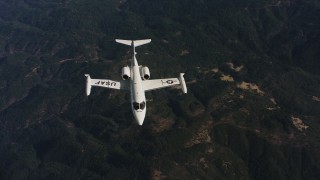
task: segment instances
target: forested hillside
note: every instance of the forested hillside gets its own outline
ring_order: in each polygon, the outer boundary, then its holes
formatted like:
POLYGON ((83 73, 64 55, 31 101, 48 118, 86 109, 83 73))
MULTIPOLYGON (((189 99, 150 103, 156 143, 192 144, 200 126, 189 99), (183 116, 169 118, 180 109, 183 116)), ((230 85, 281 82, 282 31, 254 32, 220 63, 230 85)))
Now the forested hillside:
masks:
POLYGON ((318 179, 320 174, 320 2, 315 0, 160 0, 0 0, 0 179, 34 180, 47 179, 257 179, 318 179), (131 56, 130 48, 115 43, 114 38, 129 39, 152 39, 151 44, 136 48, 139 63, 150 68, 151 78, 177 77, 181 71, 185 73, 189 94, 183 95, 180 89, 174 88, 147 92, 147 113, 144 125, 140 127, 135 121, 131 112, 129 92, 93 88, 90 97, 85 96, 85 74, 89 73, 94 78, 121 79, 121 68, 127 64, 131 56))

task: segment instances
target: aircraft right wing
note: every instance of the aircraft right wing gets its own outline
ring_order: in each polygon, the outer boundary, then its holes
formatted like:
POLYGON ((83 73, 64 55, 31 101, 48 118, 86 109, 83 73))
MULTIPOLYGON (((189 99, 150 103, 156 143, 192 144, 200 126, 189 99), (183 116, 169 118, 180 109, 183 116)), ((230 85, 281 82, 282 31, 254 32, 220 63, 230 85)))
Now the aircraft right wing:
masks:
POLYGON ((179 85, 180 83, 178 79, 179 78, 170 78, 166 79, 161 79, 147 80, 143 81, 142 84, 144 90, 147 91, 163 88, 169 87, 175 85, 179 85))
POLYGON ((172 86, 178 85, 180 84, 182 88, 183 93, 185 93, 186 95, 187 91, 186 84, 183 75, 185 74, 181 73, 179 78, 175 78, 159 79, 148 80, 142 81, 142 84, 144 91, 149 91, 172 86))

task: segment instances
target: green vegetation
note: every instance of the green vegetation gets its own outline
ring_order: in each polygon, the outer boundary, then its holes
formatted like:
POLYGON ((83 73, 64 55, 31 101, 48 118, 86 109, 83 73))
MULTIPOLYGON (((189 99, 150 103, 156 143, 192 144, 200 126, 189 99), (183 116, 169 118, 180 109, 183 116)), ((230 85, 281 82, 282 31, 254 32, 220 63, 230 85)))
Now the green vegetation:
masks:
POLYGON ((1 0, 0 5, 0 179, 158 179, 245 179, 317 179, 320 175, 320 137, 318 132, 320 115, 320 62, 319 2, 303 0, 298 1, 210 0, 142 0, 138 1, 94 0, 1 0), (114 43, 115 38, 131 39, 152 38, 152 44, 137 49, 139 63, 150 68, 151 78, 174 77, 185 71, 189 95, 180 95, 180 89, 167 89, 147 93, 147 116, 143 126, 139 127, 132 116, 129 99, 130 93, 94 88, 90 96, 86 98, 84 90, 85 83, 84 74, 88 73, 94 78, 120 79, 120 71, 130 58, 128 48, 114 43), (299 130, 293 122, 292 117, 301 118, 303 128, 299 130), (222 80, 228 74, 233 80, 222 80), (243 81, 249 86, 240 86, 243 81))

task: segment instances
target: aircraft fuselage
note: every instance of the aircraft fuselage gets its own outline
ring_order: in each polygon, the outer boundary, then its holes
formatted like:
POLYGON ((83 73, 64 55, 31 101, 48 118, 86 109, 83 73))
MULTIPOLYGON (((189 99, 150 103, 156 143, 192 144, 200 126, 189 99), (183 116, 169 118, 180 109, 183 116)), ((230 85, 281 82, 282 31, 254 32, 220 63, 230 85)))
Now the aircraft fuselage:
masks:
POLYGON ((131 102, 133 114, 139 125, 142 125, 143 122, 146 114, 146 104, 145 93, 143 89, 142 88, 142 80, 140 72, 140 68, 138 64, 135 55, 135 51, 134 53, 131 65, 131 79, 130 86, 131 86, 130 90, 131 98, 131 102))

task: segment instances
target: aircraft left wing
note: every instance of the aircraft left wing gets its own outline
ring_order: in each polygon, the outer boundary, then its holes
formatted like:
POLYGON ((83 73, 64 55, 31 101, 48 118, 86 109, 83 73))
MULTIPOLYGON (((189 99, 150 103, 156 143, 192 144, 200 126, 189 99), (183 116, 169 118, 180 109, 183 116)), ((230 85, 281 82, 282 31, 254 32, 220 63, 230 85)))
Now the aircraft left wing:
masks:
POLYGON ((186 95, 187 91, 186 84, 183 75, 185 74, 181 73, 179 78, 175 78, 159 79, 148 80, 142 81, 142 84, 144 91, 149 91, 158 89, 163 88, 164 88, 177 85, 181 85, 183 93, 185 93, 186 95))
POLYGON ((90 75, 89 74, 85 74, 86 78, 86 92, 87 96, 89 96, 91 91, 91 87, 94 86, 102 87, 106 88, 122 90, 129 90, 130 84, 129 86, 129 81, 115 81, 107 79, 91 79, 90 75))

